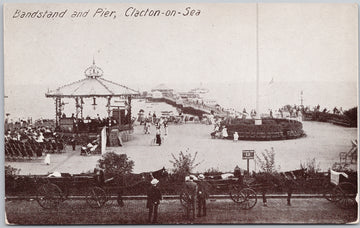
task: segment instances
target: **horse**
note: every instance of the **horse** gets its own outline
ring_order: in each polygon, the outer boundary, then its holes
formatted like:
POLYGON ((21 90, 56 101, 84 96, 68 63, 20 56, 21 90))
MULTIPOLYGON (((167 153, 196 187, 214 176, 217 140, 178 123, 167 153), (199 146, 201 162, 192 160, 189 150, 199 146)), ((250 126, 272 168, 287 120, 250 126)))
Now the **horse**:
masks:
MULTIPOLYGON (((103 174, 98 177, 103 179, 98 181, 104 185, 111 186, 115 187, 118 196, 117 201, 120 206, 124 206, 123 200, 123 196, 125 191, 130 192, 133 194, 142 194, 146 193, 146 191, 151 185, 151 180, 155 178, 159 180, 159 188, 161 189, 163 184, 167 182, 168 173, 164 166, 163 168, 155 171, 144 172, 137 174, 132 173, 126 174, 118 174, 114 175, 110 178, 106 179, 103 174)), ((102 170, 100 172, 104 173, 102 170)))
POLYGON ((276 188, 282 191, 287 193, 287 205, 291 207, 291 197, 294 190, 299 187, 301 182, 306 180, 308 178, 307 169, 299 169, 295 170, 277 173, 255 173, 254 176, 256 188, 262 194, 263 202, 264 206, 267 206, 267 202, 266 193, 270 190, 272 190, 276 188))

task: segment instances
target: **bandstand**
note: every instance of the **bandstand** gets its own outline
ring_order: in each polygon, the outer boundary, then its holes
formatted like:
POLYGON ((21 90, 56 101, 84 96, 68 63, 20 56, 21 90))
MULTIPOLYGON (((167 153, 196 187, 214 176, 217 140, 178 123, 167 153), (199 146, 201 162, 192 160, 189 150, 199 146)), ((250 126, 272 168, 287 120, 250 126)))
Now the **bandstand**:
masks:
POLYGON ((62 133, 80 134, 85 133, 99 133, 104 126, 108 129, 108 133, 115 129, 116 129, 120 132, 132 129, 131 112, 131 102, 132 98, 140 96, 139 92, 117 83, 107 80, 103 76, 103 70, 97 66, 93 60, 93 64, 84 71, 85 78, 62 86, 45 94, 46 98, 53 98, 55 102, 55 131, 62 133), (84 118, 83 108, 85 104, 84 99, 88 99, 92 99, 92 103, 90 105, 96 106, 96 99, 106 99, 107 103, 106 104, 107 118, 84 118), (75 111, 71 117, 66 117, 63 112, 66 99, 75 99, 75 111), (120 105, 115 105, 116 102, 123 103, 120 105))

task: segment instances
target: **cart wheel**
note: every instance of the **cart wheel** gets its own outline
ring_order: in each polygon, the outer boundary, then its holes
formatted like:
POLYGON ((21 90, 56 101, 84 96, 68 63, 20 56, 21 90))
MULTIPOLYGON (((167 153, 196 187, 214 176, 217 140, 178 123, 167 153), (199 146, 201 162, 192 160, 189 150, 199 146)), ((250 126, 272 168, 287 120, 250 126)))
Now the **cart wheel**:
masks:
POLYGON ((106 203, 107 199, 105 191, 102 188, 98 187, 95 187, 91 188, 86 197, 86 200, 90 207, 95 208, 100 208, 106 203))
POLYGON ((46 183, 48 184, 42 184, 37 190, 37 197, 36 199, 40 206, 46 209, 50 209, 58 207, 59 204, 62 200, 63 202, 62 192, 60 188, 56 185, 51 183, 46 183))
POLYGON ((343 182, 345 183, 340 183, 334 190, 334 192, 338 198, 338 199, 336 202, 339 207, 346 209, 350 209, 358 206, 355 198, 357 193, 356 186, 348 182, 343 182))
POLYGON ((230 198, 236 203, 242 203, 244 199, 241 195, 241 187, 237 185, 233 185, 231 186, 230 187, 230 192, 229 190, 230 198))
POLYGON ((241 202, 242 209, 248 210, 252 208, 256 205, 257 201, 257 198, 256 193, 253 189, 247 188, 245 188, 240 191, 240 197, 242 198, 241 202))
POLYGON ((340 200, 341 195, 339 195, 339 193, 335 191, 335 188, 331 188, 333 189, 327 189, 323 194, 324 198, 331 202, 336 202, 336 201, 340 200))
POLYGON ((123 198, 121 193, 118 193, 117 200, 118 205, 121 207, 125 206, 124 205, 123 198))

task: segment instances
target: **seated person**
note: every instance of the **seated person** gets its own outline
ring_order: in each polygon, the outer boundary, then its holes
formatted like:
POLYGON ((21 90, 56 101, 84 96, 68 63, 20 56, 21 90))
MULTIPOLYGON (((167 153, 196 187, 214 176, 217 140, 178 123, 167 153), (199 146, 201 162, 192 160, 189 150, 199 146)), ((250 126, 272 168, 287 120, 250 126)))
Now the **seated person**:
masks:
POLYGON ((82 146, 81 149, 81 153, 80 155, 86 154, 84 155, 89 155, 93 152, 95 151, 98 146, 98 144, 95 144, 96 140, 93 140, 95 141, 89 143, 85 146, 82 146))

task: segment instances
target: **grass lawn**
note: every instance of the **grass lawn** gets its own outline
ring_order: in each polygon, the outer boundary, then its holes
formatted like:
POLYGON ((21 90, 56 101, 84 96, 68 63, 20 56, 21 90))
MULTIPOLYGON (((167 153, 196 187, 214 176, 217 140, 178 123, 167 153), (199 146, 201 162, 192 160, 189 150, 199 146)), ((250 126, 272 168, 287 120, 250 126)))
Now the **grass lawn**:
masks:
MULTIPOLYGON (((255 207, 250 210, 242 210, 239 205, 228 199, 207 200, 207 204, 208 212, 206 217, 201 217, 191 221, 186 218, 184 209, 178 200, 163 200, 159 207, 159 223, 164 224, 175 224, 204 223, 210 224, 221 223, 309 223, 346 223, 357 220, 357 209, 341 209, 334 204, 324 199, 318 199, 310 198, 308 199, 293 199, 291 207, 286 206, 286 199, 270 199, 268 203, 268 207, 263 207, 262 203, 258 202, 255 207)), ((5 205, 8 222, 14 224, 122 224, 146 224, 147 220, 146 200, 125 200, 125 207, 119 207, 115 201, 109 201, 103 208, 97 209, 90 208, 84 200, 67 200, 60 204, 59 208, 51 210, 46 210, 41 208, 36 201, 13 200, 15 201, 7 201, 5 205)))

